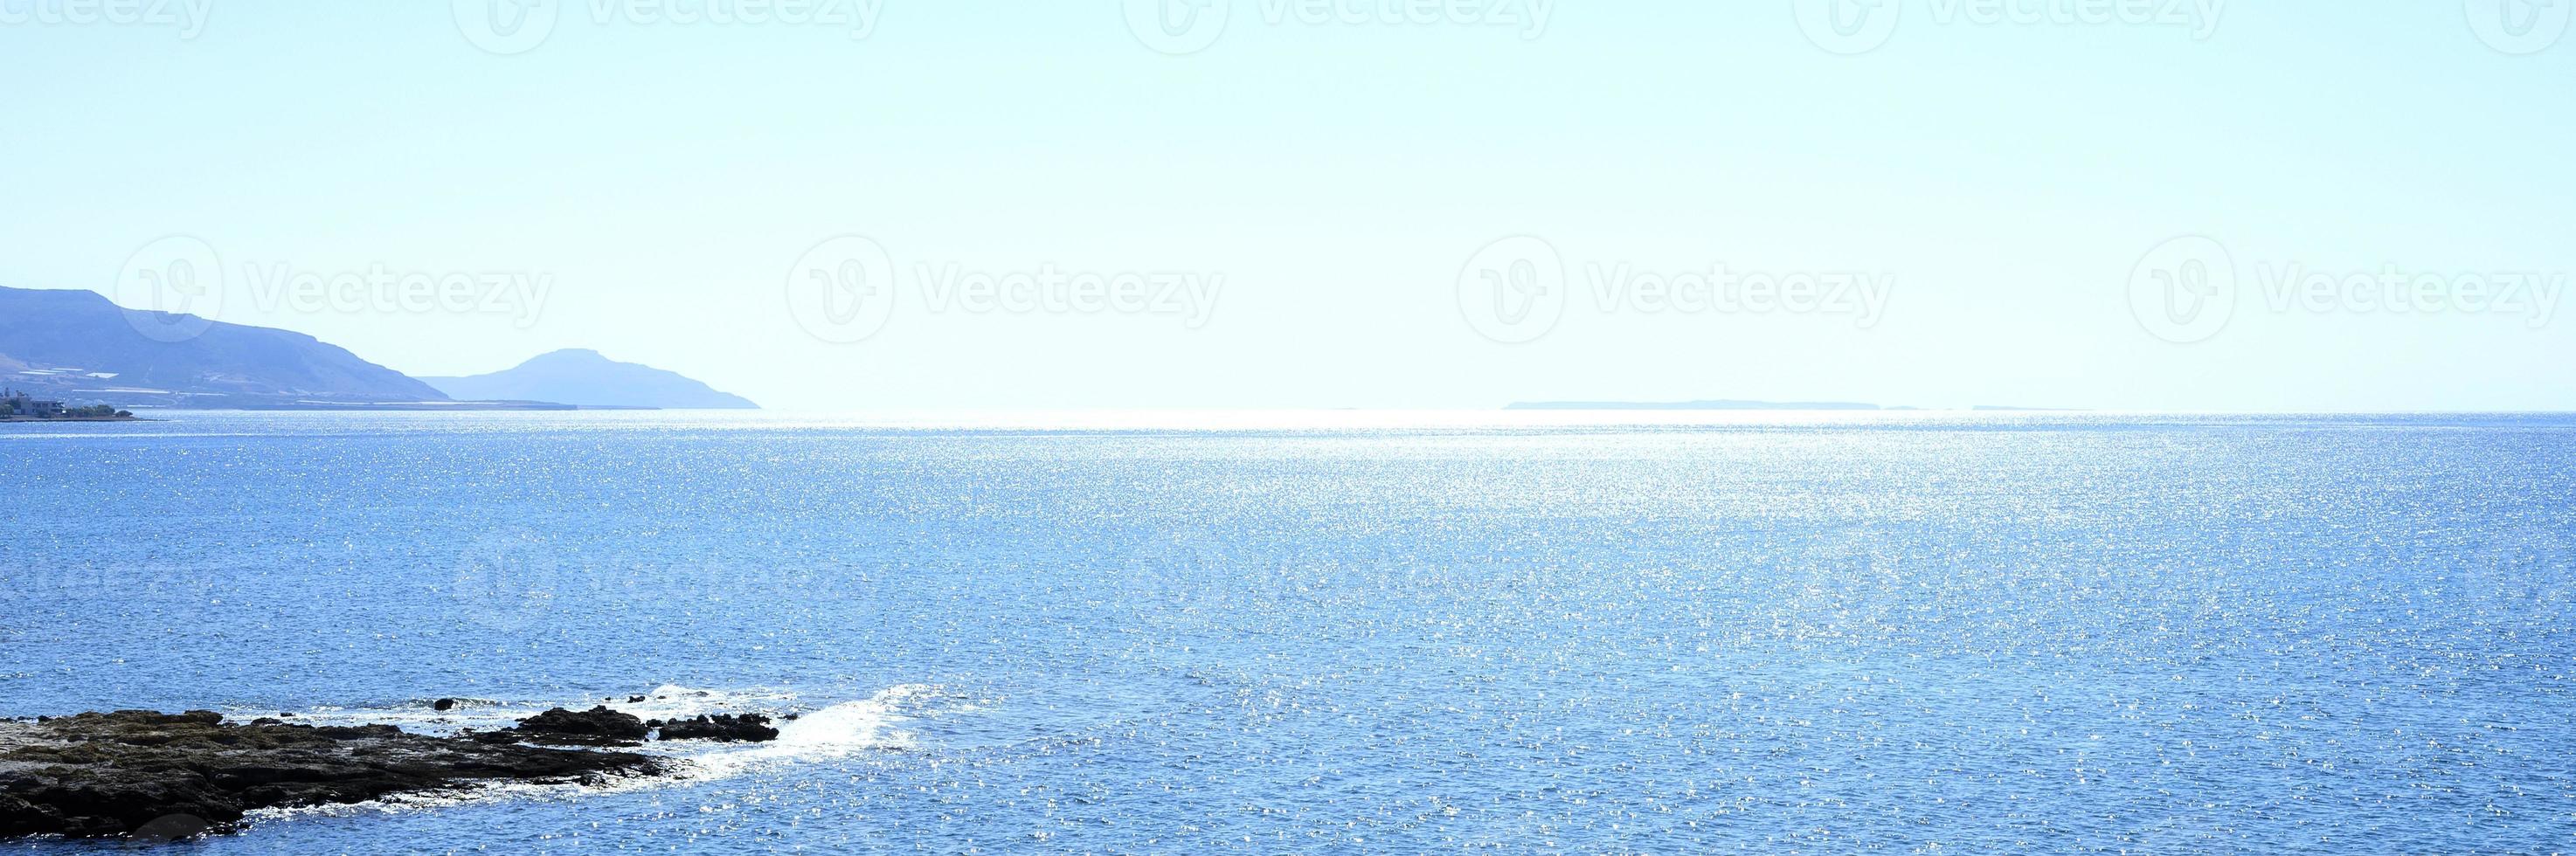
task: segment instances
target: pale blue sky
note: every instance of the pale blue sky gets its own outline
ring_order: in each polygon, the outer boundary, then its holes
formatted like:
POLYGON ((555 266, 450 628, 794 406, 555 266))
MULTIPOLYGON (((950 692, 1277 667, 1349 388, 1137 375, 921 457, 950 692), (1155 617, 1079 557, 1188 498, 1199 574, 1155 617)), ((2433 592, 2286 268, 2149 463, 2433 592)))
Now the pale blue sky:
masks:
POLYGON ((543 44, 509 57, 479 51, 444 4, 213 2, 193 40, 176 24, 42 23, 23 11, 70 0, 0 0, 0 69, 0 285, 109 290, 134 254, 167 235, 193 236, 223 259, 222 320, 303 330, 414 375, 488 372, 556 347, 583 347, 680 371, 779 408, 1488 407, 1519 399, 1832 398, 1939 406, 1995 403, 2121 409, 2567 409, 2575 406, 2576 308, 2392 313, 2268 304, 2261 281, 2277 265, 2331 273, 2576 274, 2576 34, 2524 56, 2490 47, 2452 0, 2228 3, 2205 40, 2176 25, 1978 23, 1943 0, 1907 0, 1885 45, 1850 57, 1811 44, 1787 1, 1554 3, 1545 26, 1266 22, 1263 0, 1236 0, 1222 35, 1203 51, 1173 57, 1140 43, 1117 0, 1037 3, 887 1, 863 40, 841 25, 643 23, 565 5, 543 44), (1721 262, 1734 272, 1875 274, 1893 283, 1879 314, 1683 313, 1598 304, 1586 268, 1706 272, 1721 262), (1154 312, 979 312, 936 302, 921 272, 1221 273, 1204 323, 1154 312), (285 272, 522 273, 552 282, 533 312, 337 310, 263 300, 262 278, 285 272), (1560 255, 1571 300, 1554 326, 1524 344, 1492 342, 1462 316, 1459 271, 1482 246, 1517 234, 1541 238, 1560 255), (2230 324, 2202 342, 2161 339, 2130 305, 2130 281, 2142 254, 2182 234, 2213 237, 2237 263, 2240 297, 2230 324), (893 314, 866 340, 835 344, 807 334, 786 295, 801 255, 839 234, 872 238, 895 265, 893 314))

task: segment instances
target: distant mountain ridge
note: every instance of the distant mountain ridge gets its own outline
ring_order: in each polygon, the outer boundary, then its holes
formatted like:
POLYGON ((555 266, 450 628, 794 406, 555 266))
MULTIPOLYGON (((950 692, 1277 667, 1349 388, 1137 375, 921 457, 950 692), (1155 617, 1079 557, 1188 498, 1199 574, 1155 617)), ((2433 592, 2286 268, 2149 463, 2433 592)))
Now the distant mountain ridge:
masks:
POLYGON ((161 341, 143 334, 129 318, 131 312, 152 326, 195 316, 128 310, 93 291, 0 288, 0 384, 77 402, 104 402, 127 406, 216 407, 447 401, 447 396, 429 385, 305 334, 207 320, 201 334, 176 341, 161 341))
POLYGON ((563 349, 538 356, 508 370, 469 377, 426 377, 419 379, 456 400, 526 400, 555 402, 590 407, 623 407, 677 409, 758 409, 758 405, 741 397, 718 391, 701 382, 676 373, 639 364, 614 361, 591 349, 563 349))

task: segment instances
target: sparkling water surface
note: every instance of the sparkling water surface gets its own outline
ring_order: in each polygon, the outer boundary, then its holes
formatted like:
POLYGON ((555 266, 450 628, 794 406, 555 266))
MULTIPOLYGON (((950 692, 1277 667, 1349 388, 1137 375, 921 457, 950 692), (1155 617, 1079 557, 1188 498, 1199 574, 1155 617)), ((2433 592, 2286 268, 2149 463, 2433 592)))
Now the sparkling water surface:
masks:
MULTIPOLYGON (((776 745, 678 748, 689 775, 599 788, 503 788, 443 799, 259 815, 245 832, 150 850, 195 854, 487 852, 1215 852, 2550 853, 2576 849, 2575 418, 2534 416, 2212 417, 2069 414, 1237 415, 1185 418, 847 419, 691 413, 169 414, 154 424, 0 425, 0 716, 186 707, 444 730, 610 698, 646 714, 736 709, 802 713, 776 745)), ((134 845, 22 840, 0 852, 121 853, 134 845)))

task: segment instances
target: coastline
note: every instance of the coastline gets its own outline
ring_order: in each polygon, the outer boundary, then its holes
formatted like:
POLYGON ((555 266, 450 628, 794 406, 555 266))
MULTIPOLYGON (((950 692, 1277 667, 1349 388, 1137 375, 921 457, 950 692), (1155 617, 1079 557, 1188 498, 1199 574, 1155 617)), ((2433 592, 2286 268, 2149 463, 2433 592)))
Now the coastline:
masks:
MULTIPOLYGON (((429 735, 381 723, 338 725, 289 721, 291 714, 230 723, 217 711, 194 710, 173 714, 138 709, 0 721, 0 840, 37 836, 172 840, 234 830, 251 811, 349 804, 407 795, 449 793, 494 783, 597 785, 616 778, 657 777, 679 773, 686 763, 630 750, 652 739, 766 743, 780 736, 769 717, 757 714, 703 714, 691 719, 647 720, 600 705, 584 712, 555 707, 502 728, 429 735)), ((442 698, 430 707, 443 713, 461 702, 442 698)))
POLYGON ((0 423, 52 423, 75 422, 118 422, 161 421, 159 420, 149 420, 134 416, 85 417, 65 417, 59 418, 39 417, 9 416, 0 418, 0 423))

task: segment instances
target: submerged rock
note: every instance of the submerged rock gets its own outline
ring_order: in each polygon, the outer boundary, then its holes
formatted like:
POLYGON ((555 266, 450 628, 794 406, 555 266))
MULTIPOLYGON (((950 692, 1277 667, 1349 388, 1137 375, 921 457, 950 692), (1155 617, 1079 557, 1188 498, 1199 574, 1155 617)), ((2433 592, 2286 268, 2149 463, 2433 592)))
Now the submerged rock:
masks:
POLYGON ((636 754, 488 744, 465 738, 411 734, 389 726, 320 727, 277 723, 225 724, 215 712, 122 711, 47 718, 37 724, 0 723, 0 838, 47 834, 87 837, 126 835, 141 840, 183 839, 239 820, 250 810, 366 801, 397 794, 450 790, 480 781, 591 782, 608 776, 663 773, 664 762, 636 754))
POLYGON ((472 739, 488 743, 534 742, 560 745, 623 746, 639 745, 650 733, 642 720, 632 715, 612 710, 601 704, 587 711, 574 712, 563 708, 554 708, 520 721, 516 727, 477 734, 472 739))
POLYGON ((771 726, 769 717, 756 714, 720 714, 712 716, 702 715, 693 719, 668 722, 660 725, 660 740, 703 739, 725 741, 759 742, 777 739, 780 732, 771 726))

